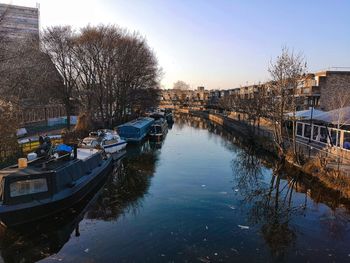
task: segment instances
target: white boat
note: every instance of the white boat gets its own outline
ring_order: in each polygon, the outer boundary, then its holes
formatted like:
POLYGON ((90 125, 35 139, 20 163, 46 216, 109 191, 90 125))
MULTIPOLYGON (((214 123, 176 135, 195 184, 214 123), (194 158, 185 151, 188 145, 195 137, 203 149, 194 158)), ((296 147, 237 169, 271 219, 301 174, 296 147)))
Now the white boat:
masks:
POLYGON ((117 132, 116 132, 112 130, 99 130, 96 132, 91 132, 88 137, 84 138, 81 144, 83 144, 81 146, 85 148, 100 148, 104 149, 105 152, 108 153, 112 154, 120 151, 126 148, 127 143, 125 140, 121 139, 117 132))

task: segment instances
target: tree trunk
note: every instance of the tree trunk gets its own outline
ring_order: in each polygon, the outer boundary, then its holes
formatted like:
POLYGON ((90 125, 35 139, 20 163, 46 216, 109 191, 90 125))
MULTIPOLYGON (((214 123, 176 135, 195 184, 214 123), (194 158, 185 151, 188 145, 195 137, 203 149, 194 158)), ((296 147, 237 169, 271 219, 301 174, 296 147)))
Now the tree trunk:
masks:
POLYGON ((67 125, 67 129, 70 130, 71 123, 70 119, 71 115, 71 112, 70 105, 66 105, 65 109, 66 108, 67 125))

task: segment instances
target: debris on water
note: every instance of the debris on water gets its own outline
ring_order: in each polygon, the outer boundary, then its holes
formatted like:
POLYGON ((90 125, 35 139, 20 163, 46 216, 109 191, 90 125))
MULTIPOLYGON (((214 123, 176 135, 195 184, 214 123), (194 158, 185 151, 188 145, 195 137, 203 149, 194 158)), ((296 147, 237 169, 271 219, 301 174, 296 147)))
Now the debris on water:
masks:
POLYGON ((206 230, 208 230, 208 226, 205 226, 206 230))
POLYGON ((249 229, 249 226, 239 225, 237 226, 241 229, 245 229, 245 230, 249 229))
POLYGON ((236 206, 231 205, 228 205, 229 208, 233 210, 237 209, 234 207, 236 206))
POLYGON ((218 256, 218 253, 214 253, 215 256, 218 256))
POLYGON ((336 218, 336 217, 332 215, 330 216, 325 216, 320 218, 320 221, 331 220, 335 220, 336 218))
POLYGON ((203 188, 207 186, 204 184, 200 186, 203 187, 203 188))
POLYGON ((238 189, 233 190, 236 192, 237 192, 240 190, 238 189))
POLYGON ((165 257, 165 254, 161 254, 161 257, 165 257))
POLYGON ((224 191, 223 191, 218 193, 225 195, 228 193, 224 191))
POLYGON ((231 248, 231 250, 237 253, 238 255, 239 253, 239 251, 237 249, 233 248, 231 248))
POLYGON ((90 252, 89 251, 89 248, 87 248, 83 251, 86 253, 90 252))
POLYGON ((208 240, 205 238, 202 240, 206 242, 208 240))
POLYGON ((198 258, 199 261, 206 263, 210 263, 211 261, 209 259, 202 257, 198 258))

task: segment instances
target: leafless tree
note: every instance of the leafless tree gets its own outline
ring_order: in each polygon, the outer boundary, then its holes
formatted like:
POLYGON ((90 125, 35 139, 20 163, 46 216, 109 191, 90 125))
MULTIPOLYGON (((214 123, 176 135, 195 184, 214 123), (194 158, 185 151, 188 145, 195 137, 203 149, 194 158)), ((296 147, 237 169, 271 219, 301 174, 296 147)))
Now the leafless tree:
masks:
POLYGON ((136 33, 130 34, 127 30, 114 26, 102 26, 94 27, 89 26, 82 29, 75 39, 74 49, 75 59, 75 68, 79 75, 77 83, 77 88, 81 103, 86 110, 93 116, 100 118, 102 122, 110 126, 121 120, 127 118, 128 114, 135 115, 139 115, 149 107, 153 107, 158 104, 159 94, 159 79, 161 74, 156 57, 148 46, 144 38, 136 33))
POLYGON ((173 86, 173 89, 176 90, 188 90, 190 89, 190 85, 183 81, 179 80, 180 81, 175 82, 173 86))
MULTIPOLYGON (((271 80, 268 84, 269 99, 266 105, 266 115, 268 115, 274 126, 274 138, 279 154, 281 157, 285 156, 286 148, 285 141, 283 137, 283 126, 285 122, 285 113, 289 111, 294 112, 294 121, 295 119, 296 104, 295 95, 299 80, 306 74, 306 63, 302 54, 296 54, 283 46, 281 54, 277 57, 275 61, 271 61, 268 70, 271 76, 271 80)), ((293 146, 294 152, 296 155, 295 121, 293 123, 293 146)))
POLYGON ((63 83, 62 86, 59 80, 53 86, 50 92, 64 104, 67 118, 67 128, 70 129, 70 118, 74 105, 74 93, 76 89, 77 81, 79 74, 75 67, 75 59, 73 50, 74 48, 74 40, 75 34, 70 26, 57 26, 55 27, 47 28, 44 32, 42 39, 42 44, 44 51, 50 58, 58 72, 63 83))

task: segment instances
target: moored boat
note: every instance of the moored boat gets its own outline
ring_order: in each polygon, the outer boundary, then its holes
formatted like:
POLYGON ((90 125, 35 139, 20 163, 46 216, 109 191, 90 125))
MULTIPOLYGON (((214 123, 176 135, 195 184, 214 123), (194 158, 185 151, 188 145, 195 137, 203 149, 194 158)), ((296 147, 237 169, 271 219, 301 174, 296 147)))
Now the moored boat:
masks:
POLYGON ((174 123, 172 111, 168 109, 166 109, 165 112, 165 118, 168 123, 169 124, 170 124, 174 123))
POLYGON ((149 131, 151 126, 154 122, 154 119, 149 117, 142 117, 144 118, 139 118, 129 122, 121 125, 117 127, 118 135, 119 133, 120 137, 128 142, 139 142, 143 140, 147 135, 149 131))
POLYGON ((165 120, 161 118, 161 119, 156 120, 152 125, 150 130, 149 135, 151 138, 152 139, 158 140, 162 140, 166 134, 168 130, 168 126, 166 121, 165 120))
POLYGON ((107 153, 113 154, 121 151, 126 148, 127 144, 126 140, 121 139, 117 132, 112 130, 99 130, 96 132, 91 132, 88 137, 84 138, 81 144, 82 148, 97 148, 99 147, 103 149, 107 153))
POLYGON ((45 156, 34 160, 22 169, 20 165, 11 166, 0 171, 0 219, 3 224, 7 226, 14 226, 34 221, 51 215, 70 207, 81 200, 95 188, 104 177, 108 175, 112 168, 112 157, 105 157, 102 151, 94 149, 83 149, 79 148, 74 151, 74 157, 69 153, 61 157, 45 156))

